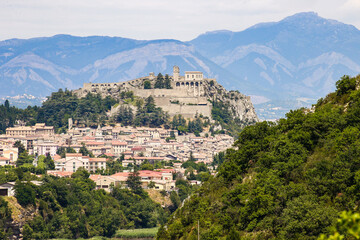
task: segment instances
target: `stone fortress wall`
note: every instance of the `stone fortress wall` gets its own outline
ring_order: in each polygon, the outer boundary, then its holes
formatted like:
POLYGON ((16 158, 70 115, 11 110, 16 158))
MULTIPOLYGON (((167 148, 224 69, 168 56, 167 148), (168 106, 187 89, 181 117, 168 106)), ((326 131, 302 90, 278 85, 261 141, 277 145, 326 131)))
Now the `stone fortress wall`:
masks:
MULTIPOLYGON (((117 89, 121 89, 118 91, 133 91, 135 96, 138 96, 144 98, 151 96, 153 97, 157 106, 168 112, 170 116, 180 114, 188 118, 193 118, 198 114, 211 118, 211 103, 207 100, 205 86, 212 80, 215 84, 217 79, 210 79, 204 78, 202 72, 194 71, 186 71, 184 76, 180 76, 180 72, 179 67, 174 66, 173 71, 173 76, 170 76, 172 89, 143 89, 144 80, 154 82, 156 78, 153 72, 148 76, 124 82, 110 83, 84 83, 83 88, 74 91, 78 96, 83 97, 88 93, 99 93, 105 96, 117 89)), ((115 108, 112 112, 116 112, 115 108)))
MULTIPOLYGON (((110 115, 118 114, 118 110, 123 103, 120 97, 120 92, 132 91, 134 95, 143 98, 150 96, 154 98, 156 105, 169 113, 170 116, 180 114, 187 118, 193 118, 198 114, 211 118, 212 105, 210 101, 219 101, 227 104, 233 115, 245 124, 250 124, 259 121, 252 103, 249 97, 237 91, 228 91, 222 86, 216 82, 216 79, 204 78, 203 73, 198 71, 185 71, 184 76, 180 76, 180 72, 179 67, 174 66, 173 71, 173 76, 169 76, 171 83, 172 89, 144 89, 144 82, 149 80, 153 87, 156 79, 155 73, 150 73, 149 76, 139 78, 124 82, 110 83, 85 83, 83 88, 72 91, 79 97, 84 97, 89 93, 101 94, 103 97, 110 96, 121 101, 119 105, 111 109, 110 115)), ((129 105, 132 109, 136 110, 136 106, 129 105)))

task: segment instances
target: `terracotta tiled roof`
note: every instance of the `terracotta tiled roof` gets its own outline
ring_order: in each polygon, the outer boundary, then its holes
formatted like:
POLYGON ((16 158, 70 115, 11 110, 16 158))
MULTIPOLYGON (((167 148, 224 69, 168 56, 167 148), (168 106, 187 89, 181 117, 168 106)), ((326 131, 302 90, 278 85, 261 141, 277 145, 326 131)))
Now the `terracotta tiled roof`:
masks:
POLYGON ((105 143, 104 142, 100 142, 92 141, 93 142, 88 142, 84 144, 86 145, 104 145, 105 143))
POLYGON ((66 157, 80 157, 83 155, 80 153, 66 153, 66 157))
POLYGON ((61 156, 57 154, 53 156, 53 160, 57 160, 61 159, 61 156))
POLYGON ((92 162, 106 162, 107 159, 105 158, 89 158, 89 161, 92 162))
POLYGON ((47 174, 54 176, 63 177, 68 177, 72 175, 73 173, 73 172, 57 171, 47 171, 47 174))
POLYGON ((155 177, 160 177, 163 175, 161 174, 163 173, 154 171, 148 170, 143 170, 139 171, 139 176, 144 177, 148 176, 155 177))
POLYGON ((113 140, 111 144, 114 145, 120 145, 125 146, 128 144, 126 142, 114 141, 113 140))
POLYGON ((92 174, 89 176, 89 180, 90 179, 94 181, 98 180, 102 177, 100 176, 102 175, 92 174))

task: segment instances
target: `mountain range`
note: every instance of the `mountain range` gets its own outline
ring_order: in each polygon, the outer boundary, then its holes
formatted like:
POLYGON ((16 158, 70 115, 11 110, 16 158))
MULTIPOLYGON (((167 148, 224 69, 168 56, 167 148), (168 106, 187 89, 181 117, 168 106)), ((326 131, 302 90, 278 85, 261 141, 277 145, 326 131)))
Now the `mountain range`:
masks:
POLYGON ((239 32, 223 30, 204 33, 188 42, 169 39, 157 40, 139 40, 116 37, 104 37, 100 36, 80 37, 65 35, 27 39, 13 39, 0 41, 0 98, 12 97, 25 94, 32 95, 41 99, 60 88, 75 89, 81 87, 84 82, 112 82, 128 80, 147 75, 151 72, 172 74, 172 66, 178 65, 181 71, 198 70, 204 72, 205 77, 215 77, 226 89, 236 89, 247 95, 251 95, 259 117, 263 119, 277 119, 290 109, 309 105, 318 98, 324 96, 335 89, 335 82, 343 75, 356 75, 360 73, 360 31, 353 26, 336 21, 322 18, 312 12, 294 14, 278 22, 261 23, 239 32))

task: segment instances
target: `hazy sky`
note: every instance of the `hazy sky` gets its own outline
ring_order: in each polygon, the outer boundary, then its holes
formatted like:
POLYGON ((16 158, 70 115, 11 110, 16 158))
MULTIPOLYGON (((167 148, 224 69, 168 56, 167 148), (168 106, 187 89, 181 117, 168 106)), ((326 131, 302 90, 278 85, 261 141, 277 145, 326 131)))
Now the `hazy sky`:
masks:
POLYGON ((148 39, 171 38, 182 40, 191 40, 203 32, 224 29, 235 31, 241 31, 259 22, 278 21, 285 17, 299 12, 312 11, 317 12, 321 17, 333 19, 352 25, 360 29, 360 0, 175 0, 47 0, 0 0, 0 40, 15 38, 27 38, 45 36, 51 36, 57 34, 68 34, 81 36, 98 35, 117 36, 141 39, 148 39))

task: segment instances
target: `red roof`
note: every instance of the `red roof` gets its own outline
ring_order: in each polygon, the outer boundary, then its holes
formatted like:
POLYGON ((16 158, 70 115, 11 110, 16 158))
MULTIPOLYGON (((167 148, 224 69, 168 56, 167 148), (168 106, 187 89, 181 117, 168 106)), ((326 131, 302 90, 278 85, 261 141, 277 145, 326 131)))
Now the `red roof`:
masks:
POLYGON ((125 156, 126 161, 127 160, 129 159, 142 160, 164 160, 164 158, 162 157, 143 157, 133 156, 135 157, 129 156, 125 156))
POLYGON ((163 173, 154 171, 148 170, 141 170, 140 172, 139 170, 139 175, 142 177, 150 176, 155 177, 160 177, 163 175, 161 174, 163 173))
POLYGON ((61 159, 61 156, 57 154, 53 156, 53 160, 57 160, 61 159))
POLYGON ((82 138, 84 139, 82 140, 95 140, 95 137, 88 136, 86 136, 82 138))
POLYGON ((173 169, 157 169, 155 170, 163 173, 172 173, 176 171, 173 169))
POLYGON ((101 175, 96 174, 92 174, 88 177, 92 180, 95 181, 101 178, 101 175))
POLYGON ((47 171, 47 174, 54 176, 61 177, 68 177, 72 175, 73 173, 73 172, 57 171, 47 171))
POLYGON ((80 153, 66 153, 66 157, 82 157, 82 154, 80 153))
POLYGON ((145 149, 142 147, 137 147, 139 146, 131 148, 132 151, 140 151, 145 149))
POLYGON ((106 162, 107 159, 105 158, 89 158, 89 161, 92 162, 106 162))
POLYGON ((126 142, 114 141, 112 141, 112 145, 116 145, 125 146, 128 144, 126 142))
POLYGON ((119 176, 126 177, 130 175, 130 172, 120 172, 116 173, 110 176, 113 177, 119 176))
POLYGON ((102 145, 106 144, 103 142, 99 142, 94 141, 85 143, 87 145, 102 145))

